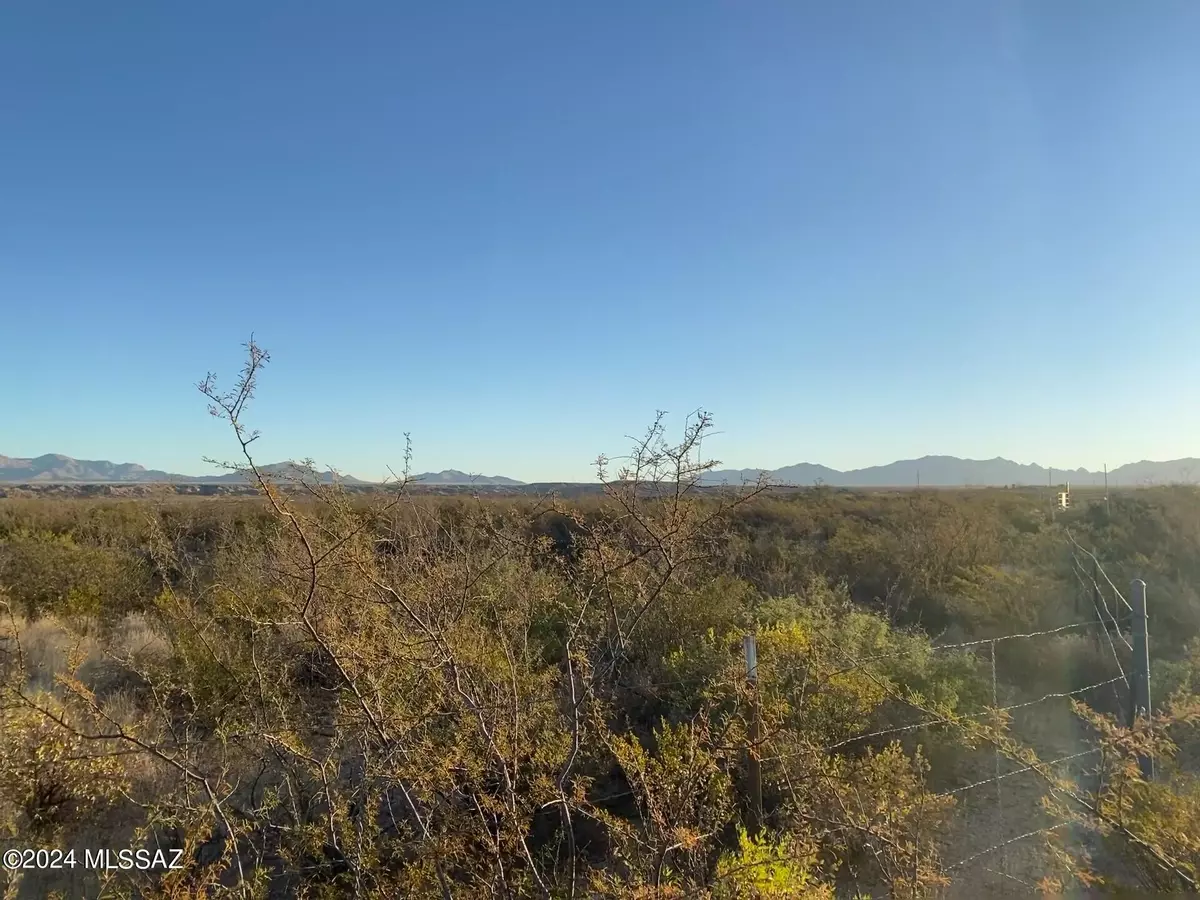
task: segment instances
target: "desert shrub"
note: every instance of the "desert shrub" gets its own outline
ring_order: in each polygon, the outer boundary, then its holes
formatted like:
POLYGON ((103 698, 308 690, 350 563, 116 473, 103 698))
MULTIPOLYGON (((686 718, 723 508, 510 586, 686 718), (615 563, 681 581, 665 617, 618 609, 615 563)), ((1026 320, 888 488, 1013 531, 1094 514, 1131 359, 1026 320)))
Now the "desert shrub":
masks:
POLYGON ((819 844, 810 837, 789 833, 780 838, 752 836, 742 827, 738 832, 738 842, 735 850, 726 851, 719 860, 715 876, 714 898, 795 898, 799 900, 832 900, 835 895, 833 886, 819 879, 819 844))
POLYGON ((45 532, 18 531, 9 535, 0 546, 0 583, 25 616, 33 618, 48 613, 72 616, 120 616, 143 606, 152 593, 151 571, 145 561, 134 554, 120 549, 81 544, 68 535, 45 532))
POLYGON ((0 712, 0 831, 10 838, 20 836, 43 843, 57 842, 73 825, 105 817, 111 807, 120 802, 123 787, 122 766, 120 759, 91 752, 87 740, 57 725, 56 720, 67 715, 64 706, 49 693, 33 694, 31 706, 6 708, 0 712))

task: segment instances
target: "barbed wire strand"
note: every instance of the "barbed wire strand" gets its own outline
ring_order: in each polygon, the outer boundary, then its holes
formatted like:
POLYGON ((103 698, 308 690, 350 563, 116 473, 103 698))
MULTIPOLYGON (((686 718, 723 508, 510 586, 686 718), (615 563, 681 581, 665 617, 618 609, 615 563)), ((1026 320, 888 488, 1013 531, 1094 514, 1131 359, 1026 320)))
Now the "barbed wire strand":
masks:
MULTIPOLYGON (((1099 625, 1107 625, 1102 618, 1085 622, 1075 623, 1035 632, 1004 635, 982 639, 938 645, 929 645, 928 651, 970 649, 992 644, 994 642, 1054 635, 1076 629, 1099 625)), ((826 677, 831 678, 861 670, 870 663, 904 658, 913 654, 911 648, 855 659, 854 664, 831 672, 826 677)))
MULTIPOLYGON (((951 720, 944 718, 939 718, 886 729, 841 740, 832 744, 826 745, 819 748, 821 752, 827 752, 860 741, 916 730, 941 724, 948 724, 951 720)), ((783 754, 772 759, 783 759, 797 754, 783 754)))
MULTIPOLYGON (((996 669, 995 646, 999 641, 1027 638, 1058 633, 1095 624, 1103 625, 1108 636, 1108 623, 1102 617, 1095 621, 1068 625, 1039 632, 1007 635, 933 648, 938 649, 989 645, 993 686, 992 712, 1006 712, 1026 708, 1055 698, 1068 698, 1126 680, 1125 675, 1118 662, 1120 676, 1068 691, 1048 693, 1039 698, 998 708, 998 681, 996 669)), ((943 716, 899 727, 884 729, 838 741, 819 750, 827 752, 856 742, 943 724, 962 724, 955 719, 943 716)), ((1009 773, 1002 773, 998 757, 995 778, 963 787, 947 793, 961 793, 994 781, 997 785, 997 815, 1001 814, 1003 797, 999 783, 1003 778, 1033 770, 1041 766, 1047 767, 1098 752, 1100 748, 1092 749, 1063 757, 1048 763, 1035 763, 1009 773)), ((946 872, 968 865, 994 852, 1003 851, 1010 845, 1029 838, 1049 833, 1070 825, 1068 820, 1048 827, 1026 832, 1000 842, 947 866, 946 872)), ((809 752, 814 748, 806 748, 796 753, 779 754, 762 761, 776 761, 809 752)), ((1022 880, 1002 871, 989 870, 993 874, 1024 884, 1022 880)), ((843 652, 856 670, 870 660, 856 660, 843 652)), ((1007 868, 1005 853, 1001 859, 1001 869, 1007 868)))
MULTIPOLYGON (((1071 558, 1073 563, 1072 569, 1075 573, 1075 577, 1079 582, 1079 586, 1092 602, 1092 608, 1104 623, 1104 630, 1109 632, 1109 623, 1113 624, 1112 629, 1127 649, 1133 650, 1133 646, 1129 642, 1128 638, 1121 633, 1121 625, 1117 622, 1117 618, 1109 609, 1109 601, 1104 599, 1104 595, 1096 579, 1084 572, 1084 566, 1073 553, 1071 558), (1096 604, 1097 597, 1104 609, 1102 614, 1096 604), (1091 581, 1094 593, 1087 589, 1087 581, 1091 581)), ((1113 639, 1110 634, 1109 641, 1113 639)))
MULTIPOLYGON (((967 649, 989 645, 994 641, 1002 641, 1038 637, 1057 634, 1075 629, 1105 624, 1101 618, 1087 622, 1073 623, 1042 631, 1004 635, 988 638, 940 645, 930 644, 927 649, 933 651, 967 649)), ((827 677, 833 677, 850 673, 861 669, 869 663, 886 661, 903 658, 911 655, 915 652, 910 648, 855 659, 854 665, 830 672, 827 677)))
POLYGON ((1091 749, 1044 762, 1040 761, 1037 765, 1030 765, 1004 773, 993 778, 984 779, 967 785, 941 792, 938 796, 951 796, 987 785, 998 779, 1005 779, 1035 770, 1038 765, 1048 767, 1099 753, 1099 748, 1091 748, 1091 749))
MULTIPOLYGON (((1131 644, 1121 632, 1118 620, 1109 609, 1107 602, 1099 585, 1091 575, 1086 573, 1077 556, 1073 554, 1074 570, 1082 588, 1087 592, 1087 586, 1084 580, 1085 576, 1092 583, 1094 590, 1091 596, 1092 603, 1097 615, 1104 619, 1105 615, 1113 625, 1113 630, 1128 649, 1132 650, 1131 644), (1101 614, 1100 609, 1095 606, 1097 597, 1103 607, 1103 614, 1101 614)), ((1108 632, 1108 624, 1106 620, 1105 628, 1108 632)))
POLYGON ((1119 590, 1106 573, 1095 554, 1085 548, 1076 541, 1069 529, 1066 529, 1066 533, 1069 540, 1073 545, 1086 554, 1095 562, 1098 570, 1111 587, 1115 594, 1121 601, 1129 612, 1133 612, 1133 607, 1124 597, 1119 590))
POLYGON ((982 870, 989 873, 1015 882, 1032 891, 1038 891, 1037 886, 1025 880, 1004 872, 995 870, 985 866, 981 866, 982 870))
MULTIPOLYGON (((1132 690, 1130 680, 1123 667, 1115 644, 1112 637, 1113 631, 1132 652, 1129 643, 1121 633, 1114 617, 1112 631, 1105 625, 1104 632, 1113 657, 1114 663, 1127 689, 1132 690)), ((1101 615, 1096 603, 1097 597, 1104 603, 1105 613, 1110 612, 1097 585, 1096 590, 1091 593, 1090 597, 1095 613, 1101 615)), ((1088 594, 1087 587, 1080 576, 1081 567, 1076 556, 1072 556, 1076 566, 1075 573, 1080 580, 1080 587, 1088 594)), ((1114 699, 1118 706, 1122 705, 1119 688, 1114 684, 1113 689, 1114 699)))
POLYGON ((956 643, 931 646, 930 649, 936 651, 952 649, 958 649, 981 646, 1008 640, 1023 639, 1053 635, 1079 628, 1105 624, 1103 618, 1079 623, 1074 623, 1040 631, 1002 635, 990 638, 956 643))
POLYGON ((946 867, 946 872, 969 864, 982 857, 1022 840, 1051 832, 1070 825, 1070 821, 1063 821, 1051 826, 1021 834, 998 843, 950 865, 946 867))
MULTIPOLYGON (((1109 608, 1107 601, 1093 573, 1087 573, 1073 549, 1071 553, 1074 573, 1084 594, 1088 596, 1095 614, 1103 620, 1107 617, 1104 626, 1105 636, 1111 650, 1114 662, 1127 690, 1132 690, 1130 680, 1124 670, 1113 639, 1113 633, 1132 653, 1132 647, 1129 641, 1121 632, 1120 625, 1116 617, 1109 608), (1084 580, 1085 574, 1093 587, 1090 592, 1084 580), (1110 629, 1107 621, 1111 621, 1112 628, 1110 629), (1103 614, 1099 611, 1102 604, 1103 614)), ((1113 698, 1118 707, 1122 704, 1119 686, 1113 684, 1113 698)), ((1098 562, 1094 562, 1094 572, 1100 569, 1098 562)))
POLYGON ((999 711, 1005 712, 1032 706, 1050 699, 1067 698, 1121 681, 1120 676, 1070 691, 1055 693, 1049 693, 1037 699, 1000 708, 999 711))
MULTIPOLYGON (((941 717, 889 728, 851 737, 817 748, 822 752, 828 752, 856 742, 902 733, 943 724, 955 724, 951 718, 941 717)), ((1036 699, 996 709, 995 711, 1006 712, 1029 707, 1051 699, 1067 698, 1120 681, 1119 677, 1092 684, 1072 691, 1049 693, 1036 699)), ((765 758, 761 761, 773 761, 797 755, 802 751, 796 753, 784 754, 765 758)), ((966 718, 978 718, 982 713, 975 716, 966 718)))
MULTIPOLYGON (((995 641, 1012 641, 1027 637, 1043 637, 1047 635, 1055 635, 1078 628, 1087 628, 1092 625, 1104 625, 1104 619, 1094 619, 1089 622, 1075 622, 1042 631, 1031 631, 1018 635, 998 635, 994 637, 983 637, 976 641, 961 641, 957 643, 930 644, 929 650, 959 650, 985 646, 995 641)), ((896 659, 901 659, 913 653, 912 648, 888 653, 881 653, 874 656, 864 656, 854 661, 854 665, 828 673, 830 678, 858 670, 870 662, 880 662, 896 659)))

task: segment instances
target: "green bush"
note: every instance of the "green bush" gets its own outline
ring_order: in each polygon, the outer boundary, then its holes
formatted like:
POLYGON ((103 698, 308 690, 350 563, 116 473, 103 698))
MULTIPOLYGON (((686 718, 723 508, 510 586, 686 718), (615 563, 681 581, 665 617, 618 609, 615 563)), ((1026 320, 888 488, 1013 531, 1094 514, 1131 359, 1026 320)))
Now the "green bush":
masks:
POLYGON ((0 545, 0 584, 25 616, 33 618, 46 614, 114 618, 144 608, 153 591, 152 573, 147 562, 132 552, 117 548, 80 544, 68 534, 22 530, 10 534, 0 545))

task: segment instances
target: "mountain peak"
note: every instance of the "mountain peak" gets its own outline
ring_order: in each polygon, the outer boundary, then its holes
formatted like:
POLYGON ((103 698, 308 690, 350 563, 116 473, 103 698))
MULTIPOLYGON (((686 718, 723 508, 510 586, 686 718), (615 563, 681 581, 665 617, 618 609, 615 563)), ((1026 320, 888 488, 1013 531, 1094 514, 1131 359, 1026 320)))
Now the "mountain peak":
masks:
POLYGON ((436 473, 428 472, 415 476, 413 480, 418 483, 432 485, 499 485, 518 486, 523 482, 501 476, 471 475, 456 469, 446 469, 436 473))
MULTIPOLYGON (((235 483, 246 481, 244 476, 238 472, 207 476, 189 476, 148 469, 137 463, 115 463, 105 460, 82 460, 59 454, 45 454, 34 458, 13 458, 0 456, 0 482, 21 483, 235 483)), ((259 467, 265 474, 287 474, 299 467, 295 463, 284 462, 259 467)), ((323 482, 333 481, 333 474, 315 473, 323 482)), ((339 480, 352 484, 358 480, 348 476, 340 476, 339 480)))
MULTIPOLYGON (((985 460, 974 460, 942 455, 927 455, 917 459, 901 460, 885 465, 845 471, 804 463, 770 471, 753 469, 719 470, 707 473, 701 481, 705 484, 733 484, 743 482, 747 473, 765 472, 776 483, 805 486, 818 481, 831 486, 848 487, 902 487, 920 485, 931 487, 1002 486, 1008 485, 1045 486, 1051 478, 1066 477, 1079 481, 1090 479, 1103 484, 1104 473, 1085 469, 1045 468, 1037 464, 1021 464, 1000 456, 985 460)), ((1190 483, 1200 480, 1200 460, 1187 458, 1162 462, 1142 461, 1121 466, 1108 472, 1109 477, 1119 483, 1190 483)))
MULTIPOLYGON (((82 460, 59 454, 45 454, 34 458, 12 458, 0 455, 0 483, 178 483, 233 484, 244 483, 248 480, 242 471, 198 476, 189 476, 148 469, 136 463, 115 463, 104 460, 82 460)), ((413 480, 432 485, 479 485, 520 486, 522 482, 499 475, 471 475, 456 469, 446 469, 439 472, 419 475, 413 480)), ((266 475, 282 478, 299 475, 315 478, 326 484, 336 481, 348 484, 364 484, 360 479, 328 470, 323 472, 294 461, 258 465, 259 471, 266 475)))

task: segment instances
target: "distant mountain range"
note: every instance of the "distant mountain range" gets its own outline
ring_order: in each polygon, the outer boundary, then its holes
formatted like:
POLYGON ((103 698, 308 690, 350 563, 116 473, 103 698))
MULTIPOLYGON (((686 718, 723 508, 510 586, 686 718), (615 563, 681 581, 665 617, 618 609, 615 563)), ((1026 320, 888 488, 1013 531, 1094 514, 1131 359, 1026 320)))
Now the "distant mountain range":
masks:
MULTIPOLYGON (((48 454, 34 458, 16 458, 0 456, 0 483, 142 483, 201 484, 239 484, 248 481, 241 472, 233 472, 217 475, 189 476, 148 469, 136 463, 115 463, 105 460, 81 460, 58 454, 48 454)), ((521 486, 521 482, 501 476, 474 476, 452 469, 434 473, 424 473, 413 478, 418 482, 431 485, 470 485, 521 486)), ((298 472, 306 473, 324 483, 335 481, 334 473, 307 470, 293 462, 281 462, 258 467, 265 473, 277 477, 286 477, 298 472)), ((335 478, 345 484, 368 484, 350 475, 340 475, 335 478)))
MULTIPOLYGON (((702 485, 738 484, 755 481, 764 471, 775 484, 809 486, 818 483, 841 487, 974 486, 1071 484, 1103 484, 1104 474, 1083 469, 1050 469, 1034 464, 1024 465, 999 457, 989 460, 971 460, 948 456, 927 456, 920 459, 896 461, 888 465, 842 471, 806 462, 770 471, 758 469, 722 469, 705 474, 702 485)), ((238 484, 247 482, 244 475, 236 472, 217 475, 189 476, 148 469, 134 463, 117 463, 101 460, 79 460, 55 453, 32 458, 0 457, 0 483, 93 484, 105 483, 238 484)), ((1188 458, 1164 462, 1141 461, 1120 466, 1108 472, 1110 486, 1200 482, 1200 459, 1188 458)), ((429 486, 458 486, 529 487, 522 482, 502 476, 475 476, 453 469, 417 474, 413 480, 429 486)), ((336 479, 345 484, 364 485, 370 483, 350 476, 309 470, 309 475, 329 484, 336 479)), ((296 463, 282 462, 259 467, 263 472, 282 478, 298 470, 296 463)))
MULTIPOLYGON (((247 479, 239 471, 217 475, 189 476, 148 469, 136 463, 115 463, 105 460, 81 460, 58 454, 47 454, 34 458, 16 458, 0 456, 0 483, 175 483, 230 484, 244 483, 247 479)), ((324 483, 331 483, 335 477, 332 472, 316 473, 290 461, 260 466, 264 473, 278 477, 305 470, 324 483)), ((351 476, 338 476, 338 480, 347 483, 363 483, 351 476)))
POLYGON ((473 476, 458 470, 449 469, 436 473, 425 473, 415 476, 414 480, 422 484, 437 485, 483 485, 506 486, 521 486, 525 483, 502 476, 473 476))
MULTIPOLYGON (((1068 483, 1083 485, 1104 483, 1104 473, 1082 469, 1049 469, 1036 464, 1022 464, 999 457, 989 460, 971 460, 948 456, 926 456, 919 459, 897 461, 890 464, 841 472, 818 464, 802 463, 774 470, 750 469, 715 470, 706 474, 702 480, 705 485, 736 484, 756 481, 761 474, 767 474, 774 484, 809 485, 820 483, 841 487, 964 486, 1040 485, 1068 483)), ((1186 483, 1200 480, 1200 459, 1186 458, 1167 462, 1141 461, 1120 466, 1108 472, 1109 485, 1130 486, 1147 484, 1186 483)))

